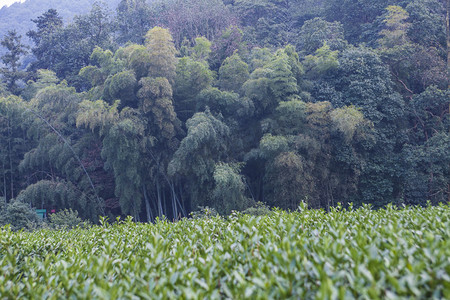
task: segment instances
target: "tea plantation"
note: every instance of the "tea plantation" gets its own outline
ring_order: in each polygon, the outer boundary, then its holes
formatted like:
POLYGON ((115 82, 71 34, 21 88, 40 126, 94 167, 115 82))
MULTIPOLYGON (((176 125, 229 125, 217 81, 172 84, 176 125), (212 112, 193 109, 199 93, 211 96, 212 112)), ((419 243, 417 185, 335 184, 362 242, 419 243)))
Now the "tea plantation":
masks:
POLYGON ((216 217, 197 219, 185 219, 175 223, 164 221, 148 224, 135 223, 130 220, 83 229, 52 231, 14 232, 7 228, 0 229, 0 299, 118 299, 269 299, 396 299, 400 298, 427 299, 450 299, 450 208, 447 204, 435 207, 398 209, 392 206, 376 211, 367 207, 346 210, 338 208, 328 213, 300 207, 298 211, 289 213, 275 210, 269 215, 258 217, 236 213, 226 218, 216 217))

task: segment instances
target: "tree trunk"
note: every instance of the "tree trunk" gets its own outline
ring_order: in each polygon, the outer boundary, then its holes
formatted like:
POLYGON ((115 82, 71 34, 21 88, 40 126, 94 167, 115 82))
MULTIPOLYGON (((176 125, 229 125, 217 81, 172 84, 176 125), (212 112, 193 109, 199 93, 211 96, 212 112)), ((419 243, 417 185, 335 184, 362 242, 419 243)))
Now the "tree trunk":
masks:
POLYGON ((152 222, 153 218, 150 205, 149 200, 147 193, 146 187, 147 186, 143 185, 143 189, 144 199, 146 207, 147 218, 147 222, 152 222))
POLYGON ((171 189, 172 203, 173 218, 174 222, 176 220, 178 216, 178 212, 176 198, 175 190, 174 189, 173 184, 171 181, 170 184, 171 189))
POLYGON ((156 182, 157 196, 158 212, 159 217, 162 218, 163 214, 162 206, 161 201, 161 194, 159 182, 158 178, 156 182))
POLYGON ((168 216, 167 212, 167 208, 166 195, 165 191, 163 189, 162 194, 163 210, 163 215, 167 217, 168 216))
POLYGON ((14 197, 14 180, 13 176, 14 176, 12 159, 11 154, 12 156, 11 139, 11 135, 12 137, 11 130, 10 122, 8 119, 8 152, 10 167, 10 177, 11 183, 10 181, 11 195, 11 199, 15 198, 14 197))

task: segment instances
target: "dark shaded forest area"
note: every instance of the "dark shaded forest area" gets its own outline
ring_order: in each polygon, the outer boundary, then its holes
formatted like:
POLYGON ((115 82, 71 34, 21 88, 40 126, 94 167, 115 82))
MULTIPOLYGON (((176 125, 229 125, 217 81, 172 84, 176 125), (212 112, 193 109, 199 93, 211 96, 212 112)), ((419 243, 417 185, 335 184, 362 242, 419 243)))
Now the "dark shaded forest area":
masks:
MULTIPOLYGON (((83 218, 96 222, 99 214, 111 217, 130 215, 137 221, 151 221, 164 216, 173 220, 207 205, 222 214, 262 205, 294 210, 304 200, 310 207, 327 209, 340 203, 369 204, 376 208, 387 204, 424 205, 450 201, 450 92, 449 88, 450 42, 449 18, 450 1, 432 0, 163 0, 122 0, 110 11, 104 3, 95 2, 89 11, 66 22, 59 11, 51 7, 32 21, 33 27, 25 33, 32 46, 27 46, 17 28, 12 27, 1 39, 3 66, 0 71, 0 199, 0 208, 5 216, 20 208, 20 204, 49 210, 74 209, 83 218)), ((15 6, 26 8, 27 2, 15 6)))

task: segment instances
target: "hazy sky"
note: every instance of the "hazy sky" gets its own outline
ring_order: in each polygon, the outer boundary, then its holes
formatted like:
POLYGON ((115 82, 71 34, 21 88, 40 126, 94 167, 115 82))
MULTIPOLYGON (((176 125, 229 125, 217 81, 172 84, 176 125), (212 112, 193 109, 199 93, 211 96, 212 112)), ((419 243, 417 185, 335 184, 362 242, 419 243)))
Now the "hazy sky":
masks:
POLYGON ((1 8, 6 5, 8 5, 8 6, 14 3, 15 2, 23 2, 26 0, 0 0, 0 8, 1 8))

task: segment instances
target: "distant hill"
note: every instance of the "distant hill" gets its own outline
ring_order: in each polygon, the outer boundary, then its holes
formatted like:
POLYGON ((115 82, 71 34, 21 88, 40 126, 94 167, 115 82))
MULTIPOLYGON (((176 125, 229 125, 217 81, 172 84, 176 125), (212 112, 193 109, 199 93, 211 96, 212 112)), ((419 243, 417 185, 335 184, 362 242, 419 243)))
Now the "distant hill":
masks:
MULTIPOLYGON (((34 24, 31 20, 41 15, 50 8, 56 9, 61 16, 62 16, 65 23, 71 22, 76 15, 81 15, 89 12, 95 0, 79 0, 75 1, 71 0, 28 0, 22 3, 17 2, 8 7, 4 7, 0 9, 0 40, 9 30, 16 29, 20 35, 21 34, 24 42, 29 43, 29 40, 25 33, 34 28, 34 24)), ((110 9, 114 12, 120 0, 109 0, 104 2, 110 9)), ((0 53, 4 50, 0 49, 0 53)))

